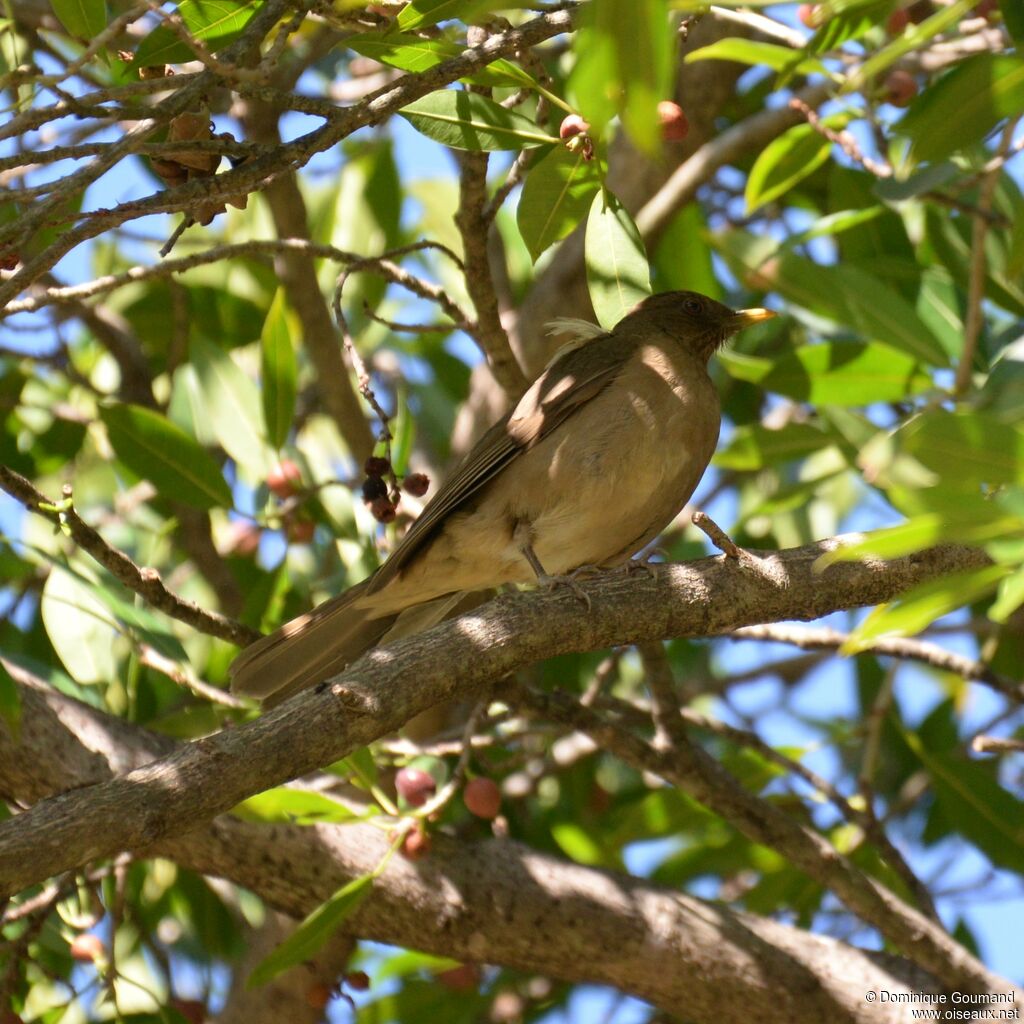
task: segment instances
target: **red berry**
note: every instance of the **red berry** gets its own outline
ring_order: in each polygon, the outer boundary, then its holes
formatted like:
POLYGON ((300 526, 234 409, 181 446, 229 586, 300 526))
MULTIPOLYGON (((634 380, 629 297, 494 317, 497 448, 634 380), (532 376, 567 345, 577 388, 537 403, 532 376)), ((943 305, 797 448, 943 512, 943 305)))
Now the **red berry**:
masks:
POLYGON ((362 971, 349 972, 345 977, 345 984, 351 989, 355 991, 365 991, 369 989, 370 985, 370 979, 366 972, 362 971))
POLYGON ((388 487, 384 480, 378 476, 368 476, 363 481, 361 490, 363 501, 368 504, 379 498, 386 498, 388 493, 388 487))
POLYGON ((436 781, 429 773, 421 769, 410 767, 404 767, 396 775, 395 783, 398 794, 408 804, 413 807, 423 806, 436 792, 436 781))
POLYGON ((97 935, 85 933, 75 936, 70 945, 70 952, 73 959, 80 962, 93 962, 103 957, 105 953, 105 948, 102 941, 97 935))
POLYGON ((425 495, 430 485, 430 479, 426 474, 420 473, 406 475, 402 483, 402 488, 409 494, 414 497, 421 497, 425 495))
POLYGON ((485 777, 478 777, 469 781, 464 788, 463 798, 466 806, 471 813, 481 818, 490 820, 495 818, 499 814, 501 805, 501 795, 499 787, 492 779, 485 777))
POLYGON ((249 522, 236 521, 231 524, 225 548, 226 554, 242 557, 251 557, 258 549, 262 534, 260 528, 249 522))
POLYGON ((170 1000, 170 1006, 181 1014, 189 1024, 203 1024, 207 1016, 207 1007, 203 1001, 174 998, 170 1000))
POLYGON ((578 114, 569 114, 562 120, 559 131, 560 138, 563 140, 582 134, 587 134, 590 130, 590 126, 588 122, 578 114))
POLYGON ((432 846, 430 836, 425 832, 417 828, 406 833, 400 851, 403 857, 410 861, 417 861, 426 857, 429 853, 432 846))
POLYGON ((289 542, 297 544, 306 544, 311 542, 314 536, 315 530, 315 524, 312 520, 301 518, 291 520, 287 523, 285 532, 289 542))
POLYGON ((271 469, 267 478, 267 484, 270 490, 278 497, 284 499, 294 496, 300 488, 302 481, 301 469, 291 460, 283 460, 280 464, 271 469))
POLYGON ((887 76, 885 83, 885 100, 892 105, 900 108, 907 107, 916 95, 918 90, 916 81, 911 73, 897 68, 887 76))
POLYGON ((806 28, 815 29, 818 27, 816 23, 816 17, 818 10, 818 4, 803 3, 799 5, 797 17, 806 28))
POLYGON ((888 16, 886 26, 887 30, 890 35, 895 36, 901 35, 908 25, 910 21, 910 16, 907 10, 903 9, 898 9, 888 16))
POLYGON ((364 466, 364 471, 367 476, 374 476, 378 477, 382 476, 390 471, 391 467, 390 461, 386 458, 376 456, 372 456, 366 459, 364 466))
POLYGON ((9 250, 0 254, 0 270, 5 271, 14 271, 20 262, 20 256, 13 250, 9 250))
POLYGON ((439 973, 436 976, 438 982, 452 991, 467 992, 476 990, 479 985, 480 975, 479 968, 472 964, 462 964, 458 966, 439 973))
POLYGON ((321 1010, 325 1008, 332 998, 332 992, 330 987, 321 982, 314 983, 306 990, 305 997, 306 1002, 309 1007, 316 1010, 321 1010))
POLYGON ((657 111, 661 129, 662 138, 666 141, 675 142, 685 139, 689 131, 689 125, 685 114, 679 105, 671 101, 666 100, 658 102, 657 111))
POLYGON ((976 17, 981 17, 988 18, 994 13, 998 11, 998 0, 980 0, 973 9, 972 14, 976 17))
POLYGON ((373 500, 370 505, 370 511, 379 522, 386 524, 393 522, 397 514, 395 506, 391 501, 389 497, 385 496, 373 500))

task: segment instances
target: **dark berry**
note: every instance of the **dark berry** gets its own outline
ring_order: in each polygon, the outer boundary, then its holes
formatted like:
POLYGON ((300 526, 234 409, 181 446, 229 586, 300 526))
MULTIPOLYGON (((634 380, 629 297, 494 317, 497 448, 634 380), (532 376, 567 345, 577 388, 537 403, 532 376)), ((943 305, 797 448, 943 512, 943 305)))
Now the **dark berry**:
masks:
POLYGON ((369 476, 362 482, 362 499, 368 504, 379 498, 386 498, 388 493, 388 487, 384 480, 378 476, 369 476))
POLYGON ((370 505, 370 510, 374 517, 380 522, 386 524, 393 522, 397 514, 395 506, 387 496, 374 499, 370 505))
POLYGON ((428 491, 430 484, 430 479, 426 474, 420 473, 406 475, 402 483, 403 489, 409 494, 414 497, 421 497, 428 491))
POLYGON ((386 458, 377 456, 372 456, 366 459, 364 466, 365 475, 380 477, 384 475, 390 471, 391 467, 390 461, 386 458))
POLYGON ((369 989, 370 985, 370 979, 367 973, 363 971, 354 971, 348 973, 345 977, 345 984, 354 991, 365 991, 369 989))
POLYGON ((885 83, 885 100, 892 105, 901 108, 908 106, 917 94, 918 89, 916 81, 910 73, 904 70, 895 69, 887 77, 885 83))

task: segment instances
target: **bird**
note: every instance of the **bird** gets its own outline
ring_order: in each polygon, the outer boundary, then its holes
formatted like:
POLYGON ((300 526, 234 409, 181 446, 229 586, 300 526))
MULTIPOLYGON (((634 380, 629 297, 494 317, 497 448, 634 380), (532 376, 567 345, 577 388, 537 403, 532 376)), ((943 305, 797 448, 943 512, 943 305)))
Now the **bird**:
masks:
POLYGON ((511 584, 557 585, 578 570, 619 568, 656 538, 688 502, 714 454, 720 431, 720 401, 707 369, 710 357, 733 333, 776 315, 763 308, 735 310, 693 291, 668 291, 644 298, 608 332, 584 321, 562 321, 558 326, 575 325, 576 337, 560 349, 511 410, 478 440, 427 504, 386 561, 371 576, 244 648, 231 665, 232 689, 270 706, 341 671, 373 646, 427 629, 452 612, 469 594, 511 584))

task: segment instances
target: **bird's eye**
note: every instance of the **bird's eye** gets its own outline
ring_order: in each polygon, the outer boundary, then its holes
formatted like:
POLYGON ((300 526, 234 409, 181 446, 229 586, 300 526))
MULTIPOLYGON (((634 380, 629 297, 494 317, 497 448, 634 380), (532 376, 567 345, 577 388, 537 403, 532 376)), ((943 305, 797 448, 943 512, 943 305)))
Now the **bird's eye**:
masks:
POLYGON ((686 312, 696 315, 702 312, 703 306, 699 299, 695 298, 689 298, 684 301, 684 308, 686 312))

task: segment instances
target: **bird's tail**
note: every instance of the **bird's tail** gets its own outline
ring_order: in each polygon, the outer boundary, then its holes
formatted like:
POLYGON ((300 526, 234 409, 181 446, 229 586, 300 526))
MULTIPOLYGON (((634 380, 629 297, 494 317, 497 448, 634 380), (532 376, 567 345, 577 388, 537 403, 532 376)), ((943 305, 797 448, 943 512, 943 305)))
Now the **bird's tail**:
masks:
POLYGON ((360 583, 245 648, 233 662, 230 669, 232 690, 273 704, 338 672, 375 644, 394 622, 398 615, 388 615, 372 618, 357 604, 367 588, 360 583))
POLYGON ((327 601, 245 648, 230 667, 232 691, 263 700, 265 707, 271 707, 297 692, 336 674, 382 640, 386 642, 416 633, 441 621, 462 599, 463 595, 456 593, 384 614, 373 608, 360 607, 360 599, 368 595, 366 583, 353 587, 337 597, 327 601))

